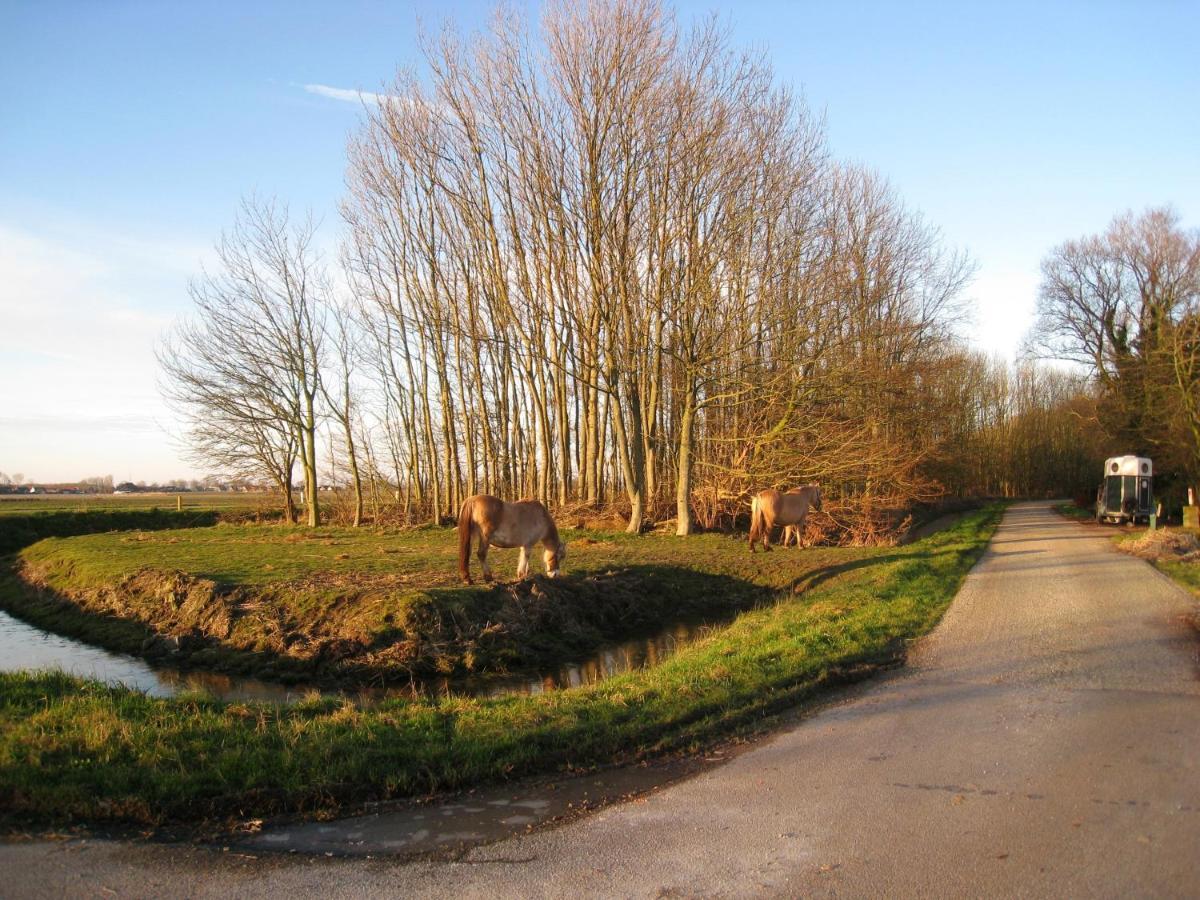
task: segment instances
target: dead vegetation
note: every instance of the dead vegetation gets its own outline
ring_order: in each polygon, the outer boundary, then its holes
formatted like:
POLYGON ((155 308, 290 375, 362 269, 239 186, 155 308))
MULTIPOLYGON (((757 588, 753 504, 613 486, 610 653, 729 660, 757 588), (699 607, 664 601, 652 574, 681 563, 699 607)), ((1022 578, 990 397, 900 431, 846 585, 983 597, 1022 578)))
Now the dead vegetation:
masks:
POLYGON ((1138 538, 1123 542, 1120 546, 1122 550, 1138 557, 1158 562, 1184 562, 1193 563, 1200 562, 1200 538, 1193 532, 1178 530, 1160 529, 1147 532, 1138 538))

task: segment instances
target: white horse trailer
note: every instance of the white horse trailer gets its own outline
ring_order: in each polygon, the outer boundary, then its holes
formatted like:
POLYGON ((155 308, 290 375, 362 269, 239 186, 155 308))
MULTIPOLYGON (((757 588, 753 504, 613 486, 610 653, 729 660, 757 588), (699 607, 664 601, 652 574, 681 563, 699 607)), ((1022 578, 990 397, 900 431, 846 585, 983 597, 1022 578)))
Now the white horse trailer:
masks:
POLYGON ((1131 523, 1148 521, 1153 510, 1152 480, 1153 476, 1152 459, 1127 455, 1106 459, 1104 467, 1104 480, 1098 490, 1096 504, 1096 518, 1098 522, 1131 523))

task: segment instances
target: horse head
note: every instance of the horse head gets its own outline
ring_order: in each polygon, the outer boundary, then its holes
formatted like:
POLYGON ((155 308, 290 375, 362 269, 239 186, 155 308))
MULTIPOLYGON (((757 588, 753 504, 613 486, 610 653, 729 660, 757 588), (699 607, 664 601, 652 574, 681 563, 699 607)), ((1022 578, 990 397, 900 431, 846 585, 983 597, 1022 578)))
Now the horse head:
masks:
POLYGON ((544 560, 547 577, 554 578, 560 574, 559 570, 560 564, 566 557, 567 553, 567 547, 565 541, 559 540, 556 546, 552 549, 546 549, 544 552, 544 560))
POLYGON ((822 492, 819 484, 814 484, 812 494, 812 506, 818 511, 822 511, 822 492))

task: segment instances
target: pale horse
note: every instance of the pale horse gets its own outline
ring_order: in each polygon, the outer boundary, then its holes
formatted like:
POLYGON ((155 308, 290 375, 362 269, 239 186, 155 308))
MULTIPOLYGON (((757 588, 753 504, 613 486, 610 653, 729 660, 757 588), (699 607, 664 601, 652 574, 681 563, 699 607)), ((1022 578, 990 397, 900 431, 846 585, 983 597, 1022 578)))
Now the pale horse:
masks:
POLYGON ((771 489, 762 490, 752 498, 749 542, 751 552, 755 552, 755 545, 760 539, 765 550, 770 550, 770 532, 776 526, 794 526, 797 537, 803 530, 810 507, 821 511, 822 497, 819 484, 811 484, 798 487, 784 493, 771 489))
POLYGON ((566 545, 560 538, 556 525, 543 504, 535 499, 510 502, 488 495, 475 495, 464 501, 458 520, 460 574, 465 583, 472 584, 469 563, 472 538, 479 535, 478 554, 485 581, 492 581, 492 571, 487 560, 489 545, 504 548, 521 548, 516 577, 523 579, 528 576, 530 555, 534 545, 540 541, 545 546, 544 559, 547 576, 553 578, 559 574, 559 565, 566 556, 566 545))

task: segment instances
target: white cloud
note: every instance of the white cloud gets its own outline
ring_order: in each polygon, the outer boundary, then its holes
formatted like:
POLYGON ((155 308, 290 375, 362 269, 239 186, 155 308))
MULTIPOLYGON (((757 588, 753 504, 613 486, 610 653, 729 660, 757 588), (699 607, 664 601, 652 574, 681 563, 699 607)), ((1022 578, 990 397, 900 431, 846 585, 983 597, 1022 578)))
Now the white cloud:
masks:
POLYGON ((304 84, 303 87, 306 92, 336 100, 360 105, 364 103, 375 105, 390 99, 397 99, 389 95, 335 87, 321 84, 304 84))

